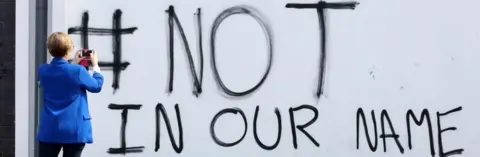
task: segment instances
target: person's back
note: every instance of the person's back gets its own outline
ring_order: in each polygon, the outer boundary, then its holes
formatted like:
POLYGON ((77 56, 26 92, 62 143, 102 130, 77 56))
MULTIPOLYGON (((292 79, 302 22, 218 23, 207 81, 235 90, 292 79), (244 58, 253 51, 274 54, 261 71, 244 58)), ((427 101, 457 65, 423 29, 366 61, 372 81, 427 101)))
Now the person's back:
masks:
MULTIPOLYGON (((93 76, 83 66, 76 64, 71 64, 67 62, 68 55, 73 48, 73 44, 70 38, 64 33, 53 33, 48 42, 49 51, 54 57, 50 64, 44 64, 39 67, 38 72, 39 79, 43 92, 43 104, 40 115, 40 121, 37 138, 40 143, 40 157, 57 157, 60 149, 64 149, 64 157, 79 157, 83 148, 86 143, 93 143, 91 119, 88 107, 87 95, 87 91, 94 93, 100 92, 103 85, 103 76, 100 74, 95 53, 91 58, 94 65, 94 71, 93 76)), ((79 52, 77 52, 74 62, 77 63, 82 59, 79 52)))
MULTIPOLYGON (((91 133, 91 128, 87 126, 82 127, 82 123, 90 123, 90 116, 88 111, 87 98, 86 92, 79 80, 81 79, 79 75, 80 71, 85 70, 83 66, 70 64, 63 59, 54 58, 50 64, 42 65, 39 69, 39 78, 43 91, 43 107, 41 111, 41 119, 38 140, 46 142, 65 143, 79 142, 92 143, 93 138, 85 133, 91 133)), ((101 88, 94 88, 91 92, 99 92, 101 88)), ((97 87, 101 87, 99 84, 97 87)))

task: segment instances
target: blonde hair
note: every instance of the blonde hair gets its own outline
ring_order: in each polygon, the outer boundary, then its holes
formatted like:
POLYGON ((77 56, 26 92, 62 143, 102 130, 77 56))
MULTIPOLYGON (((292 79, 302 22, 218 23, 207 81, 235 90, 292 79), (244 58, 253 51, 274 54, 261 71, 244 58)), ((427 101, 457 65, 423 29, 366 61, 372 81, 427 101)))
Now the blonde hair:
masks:
POLYGON ((51 55, 54 57, 63 57, 67 55, 71 50, 73 46, 73 42, 71 38, 66 33, 62 32, 54 32, 48 37, 47 42, 47 47, 49 51, 50 55, 51 55))

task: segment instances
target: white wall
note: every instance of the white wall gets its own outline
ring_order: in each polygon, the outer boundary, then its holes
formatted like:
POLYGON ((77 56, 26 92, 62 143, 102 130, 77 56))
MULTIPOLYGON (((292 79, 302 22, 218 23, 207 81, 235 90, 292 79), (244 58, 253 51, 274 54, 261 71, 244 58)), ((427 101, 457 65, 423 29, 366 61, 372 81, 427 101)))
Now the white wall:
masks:
POLYGON ((15 135, 15 155, 19 157, 32 157, 34 152, 34 142, 35 102, 35 90, 36 86, 35 79, 35 22, 35 0, 16 0, 16 25, 15 58, 16 62, 15 69, 15 135))
MULTIPOLYGON (((47 21, 48 27, 48 34, 59 31, 63 31, 65 29, 66 25, 65 20, 66 20, 65 15, 65 8, 66 10, 65 3, 67 1, 61 0, 48 0, 48 23, 47 21)), ((47 60, 49 61, 51 60, 51 56, 49 55, 47 55, 47 60)))
MULTIPOLYGON (((444 0, 361 1, 356 10, 327 10, 328 50, 326 68, 325 94, 319 100, 313 94, 317 86, 319 59, 319 30, 317 13, 312 9, 285 9, 287 3, 303 3, 315 1, 290 0, 286 1, 251 0, 168 0, 164 1, 88 0, 69 0, 65 5, 65 15, 52 20, 52 31, 63 31, 80 25, 83 11, 89 11, 89 27, 112 29, 112 17, 116 8, 123 11, 121 27, 138 27, 134 34, 122 35, 122 60, 131 63, 120 75, 120 88, 114 93, 112 86, 113 72, 104 68, 105 81, 102 93, 89 95, 89 102, 92 118, 95 144, 86 146, 84 156, 108 156, 107 149, 120 147, 121 110, 109 110, 108 104, 142 104, 141 110, 129 110, 125 136, 127 147, 144 146, 143 152, 125 154, 132 157, 179 156, 172 148, 165 125, 161 117, 160 150, 155 152, 155 106, 161 102, 168 113, 175 140, 178 144, 178 129, 174 105, 179 104, 183 129, 183 156, 239 157, 244 156, 318 156, 341 157, 347 156, 372 157, 431 156, 426 120, 420 128, 411 120, 412 150, 408 145, 407 112, 410 108, 419 119, 422 109, 428 109, 431 122, 433 143, 435 156, 440 156, 440 143, 444 152, 456 149, 464 149, 462 156, 479 156, 475 150, 480 146, 480 128, 473 122, 480 117, 476 91, 480 85, 478 71, 480 55, 479 37, 480 23, 476 20, 480 10, 476 9, 480 1, 467 0, 456 3, 444 0), (237 5, 247 5, 257 9, 269 24, 273 37, 274 58, 271 71, 265 83, 255 92, 248 97, 234 98, 224 97, 213 76, 211 62, 210 31, 214 19, 225 9, 237 5), (197 98, 191 94, 193 87, 187 60, 179 35, 175 31, 175 60, 174 91, 170 94, 166 93, 168 82, 168 23, 165 11, 169 5, 173 5, 184 29, 198 70, 198 49, 194 13, 199 6, 203 10, 202 20, 205 63, 203 93, 197 98), (234 147, 221 147, 212 140, 210 132, 210 123, 215 114, 223 108, 239 107, 246 114, 249 129, 244 140, 234 147), (378 138, 377 152, 370 151, 361 122, 359 130, 360 145, 357 150, 357 110, 363 108, 372 140, 374 136, 370 111, 375 110, 378 137, 382 134, 382 125, 386 133, 391 134, 387 120, 383 126, 380 114, 383 110, 387 111, 401 146, 404 150, 403 155, 392 138, 387 138, 385 152, 382 138, 378 138), (293 148, 291 124, 288 109, 304 104, 310 105, 318 110, 318 119, 306 129, 321 146, 317 147, 297 128, 298 149, 293 148), (257 104, 260 108, 257 125, 260 140, 267 145, 272 145, 277 137, 277 123, 273 108, 279 108, 282 121, 282 136, 278 147, 270 151, 259 148, 253 136, 253 120, 257 104), (440 117, 441 127, 437 123, 437 112, 443 113, 461 106, 462 110, 440 117), (447 131, 439 135, 439 129, 456 126, 457 131, 447 131)), ((216 52, 218 70, 226 85, 236 91, 246 90, 256 84, 264 72, 267 60, 265 38, 261 28, 251 17, 235 15, 225 20, 217 31, 216 52)), ((243 134, 243 123, 238 115, 227 114, 219 119, 214 129, 221 141, 232 142, 243 134)), ((112 62, 112 37, 89 35, 89 47, 98 50, 101 61, 112 62)), ((307 111, 295 112, 295 124, 303 124, 310 120, 313 114, 307 111)), ((77 47, 81 46, 80 35, 73 35, 77 47)))

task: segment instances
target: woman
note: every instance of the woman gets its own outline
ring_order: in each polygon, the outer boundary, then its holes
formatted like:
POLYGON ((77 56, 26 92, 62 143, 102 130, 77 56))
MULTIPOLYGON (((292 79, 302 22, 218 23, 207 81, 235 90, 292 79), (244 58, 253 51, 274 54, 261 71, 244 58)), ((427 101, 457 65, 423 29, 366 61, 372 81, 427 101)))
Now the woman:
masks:
POLYGON ((63 149, 63 157, 80 157, 86 143, 93 143, 91 121, 87 99, 87 95, 86 91, 97 93, 101 91, 104 80, 98 65, 97 55, 94 51, 89 57, 81 57, 81 51, 76 52, 72 65, 67 61, 73 49, 73 41, 66 33, 56 32, 49 36, 47 42, 47 47, 50 54, 53 58, 50 64, 44 64, 39 66, 38 73, 39 80, 43 90, 43 105, 41 109, 39 128, 37 138, 39 142, 39 157, 57 157, 61 149, 63 149), (93 75, 88 72, 85 68, 77 63, 85 59, 91 60, 93 67, 93 75))

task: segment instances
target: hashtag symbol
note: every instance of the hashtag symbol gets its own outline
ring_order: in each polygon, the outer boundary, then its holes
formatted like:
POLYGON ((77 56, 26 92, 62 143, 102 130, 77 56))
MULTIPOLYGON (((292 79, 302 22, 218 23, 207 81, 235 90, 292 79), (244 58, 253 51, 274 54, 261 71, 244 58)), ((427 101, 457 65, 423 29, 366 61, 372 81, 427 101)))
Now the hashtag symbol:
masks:
POLYGON ((121 23, 121 19, 122 11, 118 9, 114 12, 113 19, 113 25, 111 29, 103 28, 89 28, 88 26, 89 16, 88 12, 84 12, 82 18, 81 27, 73 27, 68 29, 68 34, 77 34, 81 36, 81 44, 84 49, 89 49, 88 37, 89 35, 100 36, 112 36, 113 44, 113 62, 104 62, 100 61, 99 66, 113 69, 113 74, 114 76, 112 86, 115 93, 118 88, 119 90, 119 85, 120 73, 125 70, 130 64, 128 61, 124 62, 122 61, 121 40, 122 35, 129 34, 133 34, 137 29, 137 27, 123 28, 122 30, 121 23))

